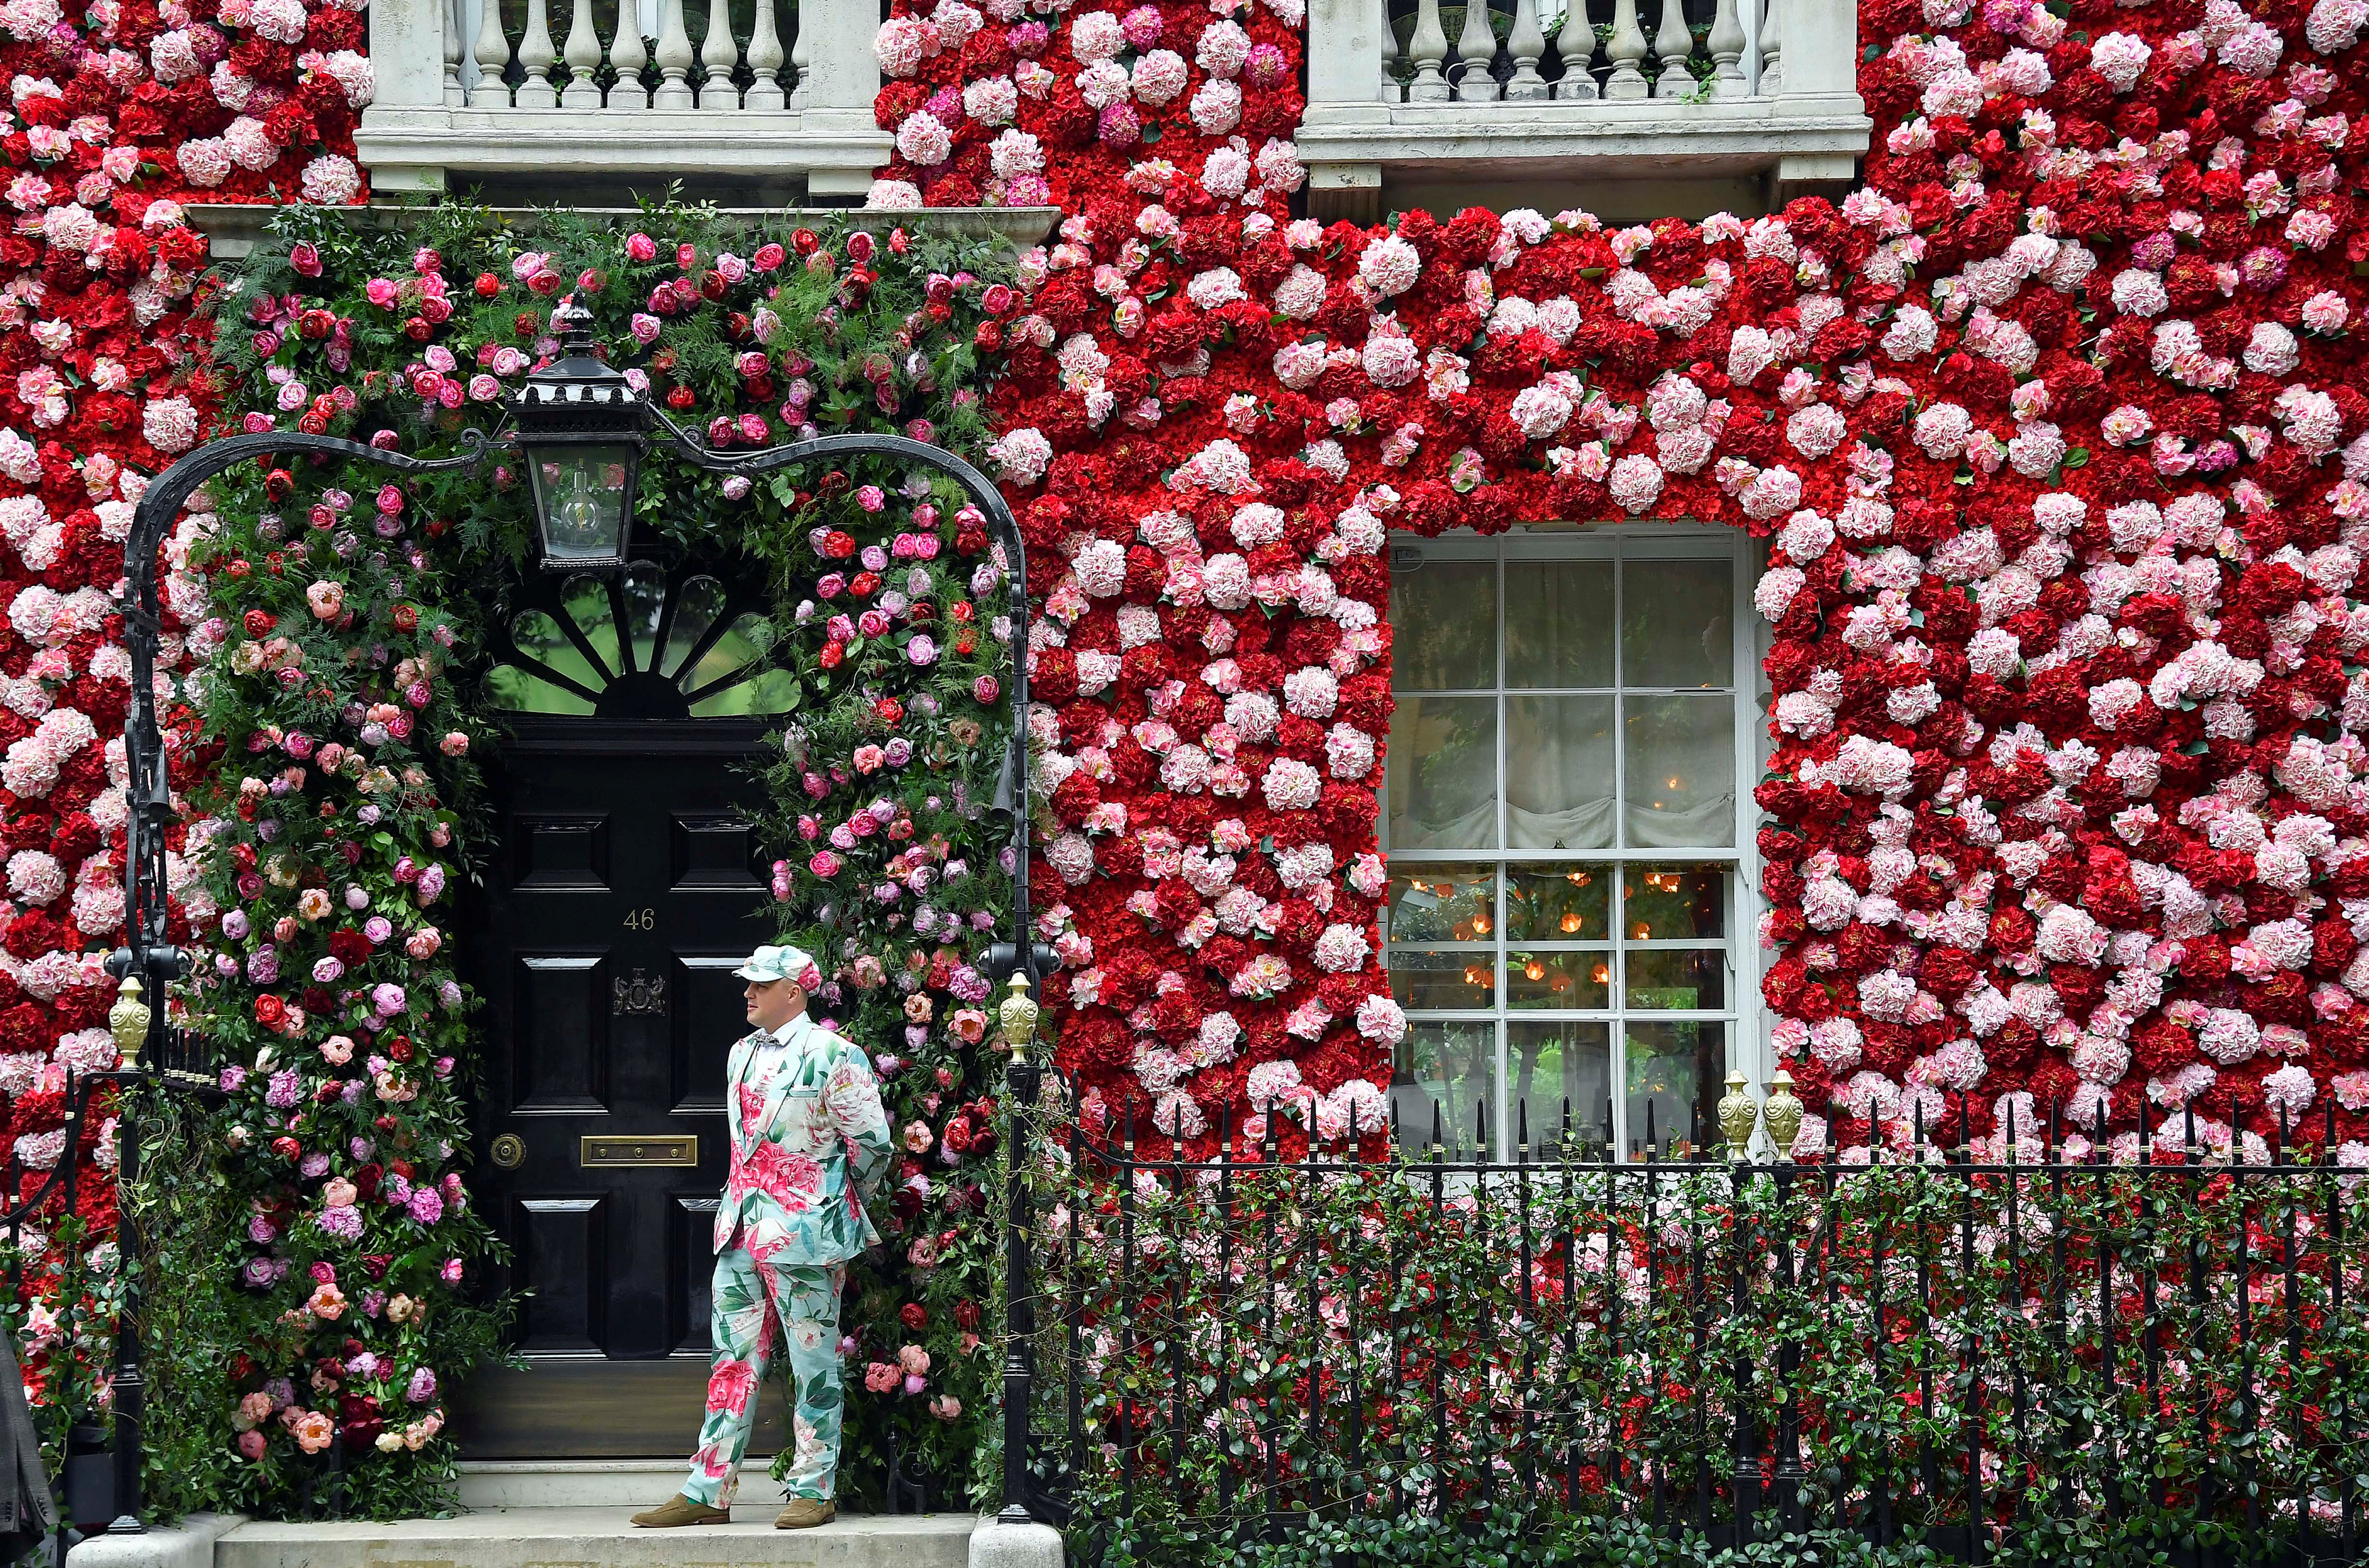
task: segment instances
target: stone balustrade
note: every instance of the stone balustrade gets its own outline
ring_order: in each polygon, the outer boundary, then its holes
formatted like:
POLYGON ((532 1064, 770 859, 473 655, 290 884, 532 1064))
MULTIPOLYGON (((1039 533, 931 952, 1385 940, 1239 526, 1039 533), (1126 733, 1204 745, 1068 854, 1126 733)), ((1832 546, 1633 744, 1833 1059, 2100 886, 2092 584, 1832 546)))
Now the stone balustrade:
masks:
POLYGON ((378 92, 357 133, 358 151, 378 193, 440 189, 507 176, 549 181, 715 177, 776 184, 803 177, 807 198, 826 203, 862 196, 891 145, 872 117, 880 75, 871 48, 879 19, 878 0, 622 0, 614 6, 586 0, 372 0, 370 40, 378 92))
POLYGON ((1786 185, 1851 179, 1871 126, 1856 90, 1856 0, 1696 0, 1692 17, 1686 0, 1597 0, 1609 17, 1594 22, 1581 0, 1552 15, 1537 0, 1443 6, 1440 0, 1310 0, 1308 111, 1298 142, 1311 176, 1311 211, 1322 218, 1378 216, 1384 176, 1439 181, 1672 178, 1757 174, 1786 185))
MULTIPOLYGON (((1756 176, 1785 187, 1851 178, 1871 124, 1856 92, 1856 0, 1593 0, 1606 16, 1591 20, 1585 0, 1507 0, 1458 6, 1433 0, 1310 0, 1307 113, 1297 141, 1310 172, 1310 211, 1321 219, 1379 217, 1385 176, 1440 187, 1491 181, 1551 189, 1572 181, 1756 176)), ((840 204, 862 197, 891 143, 873 120, 878 0, 372 0, 370 28, 378 93, 356 140, 380 194, 530 180, 544 186, 707 177, 787 190, 766 198, 840 204)))

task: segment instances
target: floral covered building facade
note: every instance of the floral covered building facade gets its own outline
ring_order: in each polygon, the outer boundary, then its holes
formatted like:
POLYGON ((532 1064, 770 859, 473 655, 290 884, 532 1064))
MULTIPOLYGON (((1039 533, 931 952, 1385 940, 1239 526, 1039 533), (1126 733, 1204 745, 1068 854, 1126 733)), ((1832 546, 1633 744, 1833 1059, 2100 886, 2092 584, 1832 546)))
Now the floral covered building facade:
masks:
MULTIPOLYGON (((2362 784, 2369 400, 2354 388, 2363 234, 2358 4, 1866 4, 1857 13, 1857 86, 1872 124, 1856 183, 1700 218, 1596 219, 1585 173, 1561 167, 1521 201, 1327 223, 1298 146, 1310 20, 1295 2, 1091 7, 939 0, 876 29, 873 209, 1053 206, 1059 226, 994 289, 981 272, 919 307, 958 338, 969 380, 937 418, 975 420, 1028 540, 1040 914, 1060 1058, 1103 1110, 1191 1142, 1228 1126, 1337 1142, 1437 1098, 1500 1139, 1562 1114, 1625 1150, 1680 1133, 1728 1069, 1787 1065, 1809 1107, 1802 1152, 1960 1125, 1988 1140, 2054 1116, 2127 1159, 2194 1122, 2216 1151, 2328 1136, 2352 1160, 2369 1144, 2369 794, 2362 784)), ((197 314, 207 242, 188 222, 195 200, 360 200, 375 83, 425 80, 418 60, 372 59, 364 12, 296 4, 102 4, 76 16, 23 2, 6 11, 14 120, 1 388, 8 904, 0 1084, 24 1164, 52 1164, 68 1075, 111 1059, 98 964, 122 920, 120 545, 144 481, 223 423, 329 429, 370 407, 457 408, 494 395, 536 357, 532 323, 508 361, 473 323, 592 281, 525 248, 475 278, 425 261, 347 312, 292 253, 274 309, 236 321, 197 314)), ((629 338, 719 304, 737 358, 675 379, 675 413, 752 443, 813 423, 795 343, 756 335, 776 269, 670 235, 638 235, 629 338)), ((438 1072, 350 1050, 281 1096, 420 1079, 441 1152, 403 1176, 400 1222, 432 1230, 468 1208, 470 1109, 438 1072)), ((453 950, 406 919, 337 961, 384 968, 377 1031, 452 983, 453 950)), ((180 570, 168 582, 167 697, 202 716, 185 676, 239 641, 180 570)), ((368 1349, 405 1422, 361 1405, 323 1420, 375 1444, 439 1413, 434 1384, 368 1349)), ((931 1037, 978 1001, 962 939, 904 1024, 931 1037)), ((338 1151, 285 1180, 291 1213, 343 1196, 375 1158, 338 1151)), ((924 1149, 972 1148, 990 1114, 950 1089, 921 1116, 924 1149)), ((1598 64, 1560 41, 1554 102, 1637 74, 1617 36, 1598 64)), ((231 983, 289 1008, 287 982, 218 922, 231 983)), ((330 1280, 260 1280, 326 1308, 372 1243, 328 1235, 330 1280)), ((444 798, 424 811, 401 898, 426 910, 444 798)), ((773 891, 808 900, 849 851, 809 845, 773 891)), ((862 272, 903 221, 886 215, 819 268, 862 272)), ((401 493, 359 525, 428 552, 401 493)), ((962 1291, 904 1322, 958 1345, 962 1291)), ((300 1442, 277 1395, 245 1429, 300 1442)), ((437 620, 413 617, 404 652, 433 663, 437 620)), ((175 857, 176 878, 269 876, 175 857)), ((419 91, 475 103, 459 72, 419 91)), ((429 1270, 457 1289, 464 1245, 429 1270)), ((843 51, 814 93, 844 97, 843 51)), ((1716 17, 1696 53, 1720 75, 1716 17)))

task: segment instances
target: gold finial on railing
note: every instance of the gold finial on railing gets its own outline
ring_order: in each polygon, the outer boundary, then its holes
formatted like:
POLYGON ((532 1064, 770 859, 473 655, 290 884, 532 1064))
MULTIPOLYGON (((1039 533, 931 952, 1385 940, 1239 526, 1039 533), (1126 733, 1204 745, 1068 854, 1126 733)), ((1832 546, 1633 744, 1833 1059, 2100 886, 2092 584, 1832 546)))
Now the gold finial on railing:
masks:
POLYGON ((1773 1076, 1764 1108, 1766 1126, 1780 1160, 1790 1160, 1794 1140, 1800 1130, 1803 1117, 1803 1105, 1792 1092, 1793 1082, 1788 1070, 1780 1067, 1773 1076))
POLYGON ((1731 1070, 1725 1081, 1728 1092, 1718 1103, 1716 1112, 1719 1127, 1729 1147, 1729 1157, 1733 1162, 1746 1159, 1758 1115, 1758 1105, 1746 1091, 1746 1081, 1740 1070, 1731 1070))
POLYGON ((136 1059, 146 1043, 153 1018, 152 1009, 144 1000, 142 981, 135 976, 127 975, 120 980, 118 998, 109 1014, 110 1031, 119 1051, 127 1059, 136 1059))
POLYGON ((1017 1057, 1024 1054, 1035 1037, 1041 1012, 1039 1004, 1028 993, 1028 979, 1024 970, 1015 970, 1009 980, 1010 992, 999 1006, 999 1020, 1005 1047, 1017 1057))

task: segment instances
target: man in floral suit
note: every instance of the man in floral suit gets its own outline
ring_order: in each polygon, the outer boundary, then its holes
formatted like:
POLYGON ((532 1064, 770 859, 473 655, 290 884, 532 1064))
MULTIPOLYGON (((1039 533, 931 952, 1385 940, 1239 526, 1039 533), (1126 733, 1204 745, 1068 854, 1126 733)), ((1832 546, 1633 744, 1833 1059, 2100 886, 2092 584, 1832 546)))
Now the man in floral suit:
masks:
POLYGON ((665 1505, 633 1516, 635 1525, 659 1528, 727 1522, 775 1335, 786 1331, 795 1451, 777 1528, 808 1528, 829 1522, 842 1427, 839 1310, 847 1262, 880 1239, 864 1210, 892 1161, 893 1145, 870 1063, 859 1047, 812 1021, 807 1001, 820 979, 813 959, 794 946, 763 946, 735 972, 746 980, 747 1015, 753 1031, 732 1048, 727 1073, 730 1166, 714 1228, 713 1361, 704 1420, 685 1487, 665 1505))

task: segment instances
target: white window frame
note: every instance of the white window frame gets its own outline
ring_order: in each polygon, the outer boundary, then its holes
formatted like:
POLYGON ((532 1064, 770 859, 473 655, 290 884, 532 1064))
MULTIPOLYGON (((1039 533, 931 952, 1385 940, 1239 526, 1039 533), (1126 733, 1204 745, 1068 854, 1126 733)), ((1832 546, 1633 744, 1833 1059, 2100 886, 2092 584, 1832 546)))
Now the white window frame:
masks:
MULTIPOLYGON (((1415 864, 1494 864, 1500 868, 1495 953, 1505 954, 1505 870, 1525 864, 1699 865, 1726 869, 1726 1006, 1697 1011, 1632 1009, 1626 1006, 1625 950, 1617 912, 1610 933, 1613 975, 1606 1007, 1588 1009, 1508 1008, 1501 971, 1490 1008, 1468 1010, 1409 1009, 1412 1022, 1489 1024, 1494 1032, 1491 1155, 1510 1160, 1516 1154, 1508 1025, 1517 1023, 1600 1022, 1608 1029, 1614 1144, 1625 1156, 1645 1129, 1630 1127, 1625 1083, 1626 1022, 1718 1022, 1725 1026, 1726 1071, 1740 1069, 1753 1084, 1764 1083, 1774 1062, 1760 996, 1758 810, 1752 798, 1769 755, 1765 659, 1769 630, 1753 605, 1753 595, 1766 544, 1725 525, 1656 522, 1518 530, 1490 538, 1460 531, 1421 541, 1393 541, 1393 553, 1418 550, 1422 563, 1500 560, 1495 695, 1502 705, 1505 693, 1503 572, 1528 560, 1719 559, 1732 561, 1735 819, 1733 848, 1516 851, 1508 849, 1390 851, 1388 786, 1377 821, 1382 853, 1395 873, 1415 864)), ((1529 1141, 1534 1151, 1554 1140, 1561 1113, 1559 1093, 1550 1107, 1532 1103, 1529 1141)), ((1498 844, 1505 843, 1506 727, 1501 704, 1497 734, 1498 844)), ((1589 1137, 1601 1125, 1602 1107, 1574 1107, 1575 1133, 1589 1137)), ((1615 723, 1614 779, 1625 781, 1624 726, 1615 723)), ((1402 1138, 1418 1148, 1430 1138, 1429 1127, 1403 1127, 1402 1138)), ((1688 1137, 1688 1126, 1655 1128, 1662 1139, 1688 1137)), ((1470 1144, 1472 1128, 1450 1129, 1450 1144, 1470 1144)), ((1616 838, 1625 837, 1625 813, 1616 813, 1616 838)), ((1613 615, 1619 624, 1619 586, 1613 615)))

